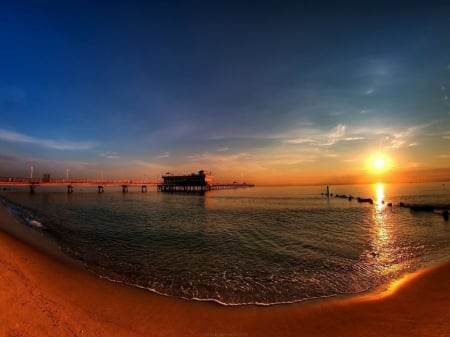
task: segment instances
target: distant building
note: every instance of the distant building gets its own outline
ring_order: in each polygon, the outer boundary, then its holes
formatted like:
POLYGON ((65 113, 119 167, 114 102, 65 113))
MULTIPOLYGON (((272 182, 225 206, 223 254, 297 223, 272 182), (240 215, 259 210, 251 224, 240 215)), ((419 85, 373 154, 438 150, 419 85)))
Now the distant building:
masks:
POLYGON ((189 175, 174 175, 169 172, 162 176, 163 180, 163 183, 158 185, 157 190, 163 192, 202 192, 211 190, 213 177, 210 172, 200 170, 197 174, 193 173, 189 175))

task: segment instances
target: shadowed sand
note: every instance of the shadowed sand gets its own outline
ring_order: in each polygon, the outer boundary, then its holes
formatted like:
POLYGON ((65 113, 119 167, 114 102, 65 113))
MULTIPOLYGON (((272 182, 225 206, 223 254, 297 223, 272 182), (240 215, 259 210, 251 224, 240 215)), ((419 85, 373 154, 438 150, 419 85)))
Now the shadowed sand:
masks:
MULTIPOLYGON (((268 307, 245 306, 237 307, 225 307, 214 303, 188 301, 156 295, 146 291, 109 282, 35 249, 0 230, 0 336, 194 336, 203 337, 299 336, 450 336, 450 263, 445 264, 411 275, 375 294, 303 304, 280 305, 268 307)), ((0 225, 4 228, 20 227, 15 224, 16 220, 0 206, 0 225)))

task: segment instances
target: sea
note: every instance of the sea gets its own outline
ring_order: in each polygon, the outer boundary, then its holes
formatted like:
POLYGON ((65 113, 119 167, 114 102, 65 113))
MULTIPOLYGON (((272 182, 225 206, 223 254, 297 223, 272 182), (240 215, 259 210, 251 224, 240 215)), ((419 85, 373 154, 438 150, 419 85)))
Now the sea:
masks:
POLYGON ((53 241, 61 252, 83 264, 86 269, 102 278, 145 289, 158 294, 197 301, 214 301, 224 305, 271 305, 319 299, 371 291, 416 270, 450 260, 450 222, 443 217, 442 209, 430 212, 414 211, 407 207, 400 207, 400 203, 438 206, 445 209, 450 206, 450 182, 431 183, 344 185, 329 186, 332 196, 326 196, 326 186, 274 187, 259 187, 209 191, 203 194, 158 192, 150 188, 147 193, 142 193, 140 187, 123 194, 122 189, 106 188, 104 193, 98 193, 97 189, 77 188, 70 194, 64 189, 38 187, 33 195, 26 189, 9 189, 0 192, 0 203, 21 219, 23 225, 53 241), (358 202, 356 197, 372 198, 374 203, 358 202))

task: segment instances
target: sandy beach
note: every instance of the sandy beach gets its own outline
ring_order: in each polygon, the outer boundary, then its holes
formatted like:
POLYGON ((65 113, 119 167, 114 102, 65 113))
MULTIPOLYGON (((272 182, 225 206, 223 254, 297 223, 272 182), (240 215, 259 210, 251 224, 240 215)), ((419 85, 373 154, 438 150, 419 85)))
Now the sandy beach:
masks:
MULTIPOLYGON (((0 336, 176 336, 235 337, 260 336, 450 336, 450 262, 408 276, 372 294, 322 301, 265 307, 250 306, 226 307, 214 303, 187 301, 153 294, 147 291, 103 280, 65 261, 33 247, 34 243, 23 243, 23 234, 0 231, 0 336)), ((20 228, 15 218, 0 207, 0 221, 3 229, 20 228)))

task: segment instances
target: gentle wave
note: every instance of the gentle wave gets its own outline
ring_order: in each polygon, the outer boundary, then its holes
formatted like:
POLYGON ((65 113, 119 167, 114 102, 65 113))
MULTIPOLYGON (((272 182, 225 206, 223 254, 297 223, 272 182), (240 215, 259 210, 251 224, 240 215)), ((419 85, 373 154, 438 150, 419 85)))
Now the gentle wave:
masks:
POLYGON ((12 202, 7 199, 0 197, 0 202, 3 207, 10 213, 14 215, 24 223, 29 226, 40 229, 45 229, 45 227, 39 219, 36 216, 33 212, 12 202))
MULTIPOLYGON (((214 298, 198 298, 194 297, 190 298, 181 296, 182 297, 176 297, 187 301, 212 302, 224 306, 228 306, 232 307, 239 306, 266 306, 281 305, 298 303, 307 301, 333 298, 339 295, 329 295, 330 296, 314 297, 316 298, 311 297, 303 299, 290 301, 278 302, 264 303, 266 302, 238 302, 234 303, 221 301, 214 298)), ((160 296, 171 297, 175 297, 170 294, 161 292, 156 289, 145 287, 140 285, 117 280, 111 278, 107 276, 99 275, 100 278, 107 280, 114 283, 118 283, 144 290, 148 291, 160 296)), ((346 294, 339 294, 344 295, 346 294)), ((360 293, 365 291, 365 290, 360 293)))
POLYGON ((199 301, 212 301, 225 305, 268 305, 292 303, 341 295, 359 293, 372 289, 415 269, 450 257, 449 224, 436 214, 413 214, 408 209, 387 207, 381 200, 412 200, 420 202, 448 201, 448 189, 437 185, 414 189, 390 190, 388 185, 380 194, 380 186, 367 185, 363 186, 342 186, 343 193, 372 197, 375 201, 374 205, 362 204, 342 199, 328 199, 321 196, 319 188, 257 188, 238 191, 215 191, 203 196, 156 193, 76 193, 69 195, 62 193, 7 193, 17 213, 29 221, 27 225, 45 229, 45 234, 53 237, 67 254, 84 263, 88 269, 109 280, 149 290, 158 294, 199 301))

